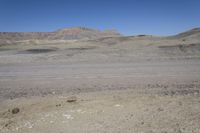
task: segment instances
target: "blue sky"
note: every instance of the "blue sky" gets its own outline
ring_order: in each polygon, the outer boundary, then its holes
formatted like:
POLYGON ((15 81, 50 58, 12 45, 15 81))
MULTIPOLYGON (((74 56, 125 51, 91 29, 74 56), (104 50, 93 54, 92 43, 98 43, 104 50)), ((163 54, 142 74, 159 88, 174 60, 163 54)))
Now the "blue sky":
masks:
POLYGON ((196 27, 200 27, 200 0, 0 0, 0 31, 17 32, 51 31, 53 31, 60 28, 81 26, 85 27, 94 28, 102 30, 107 29, 116 29, 120 32, 125 35, 145 34, 162 35, 169 35, 174 34, 196 27))

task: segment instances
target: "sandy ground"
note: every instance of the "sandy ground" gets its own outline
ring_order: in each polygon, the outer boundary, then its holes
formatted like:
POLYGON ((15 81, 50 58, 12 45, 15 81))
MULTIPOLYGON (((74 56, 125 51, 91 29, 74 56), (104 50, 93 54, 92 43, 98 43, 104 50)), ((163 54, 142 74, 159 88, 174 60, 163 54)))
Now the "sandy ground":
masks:
POLYGON ((0 81, 1 87, 0 94, 0 98, 3 102, 4 99, 10 99, 23 97, 38 96, 44 96, 50 94, 57 94, 68 93, 72 94, 74 93, 89 92, 109 90, 135 89, 140 88, 140 89, 158 87, 156 88, 170 89, 175 88, 186 89, 190 88, 199 87, 200 71, 200 60, 180 60, 178 61, 158 61, 160 62, 153 61, 149 61, 137 63, 138 62, 124 63, 115 63, 93 64, 43 64, 9 65, 1 66, 0 71, 0 81))
POLYGON ((9 132, 30 133, 34 132, 41 133, 63 133, 68 132, 78 133, 82 132, 87 133, 100 132, 98 133, 107 132, 125 132, 134 133, 132 132, 141 133, 141 132, 148 133, 199 133, 200 129, 200 99, 198 93, 184 93, 186 94, 179 93, 172 95, 152 94, 153 89, 150 94, 145 94, 139 91, 128 90, 126 91, 107 91, 99 93, 84 93, 76 95, 77 101, 71 103, 67 102, 68 96, 54 96, 42 98, 23 99, 4 102, 4 104, 0 106, 4 108, 1 114, 1 127, 0 125, 1 132, 9 132), (20 108, 20 112, 17 114, 13 114, 7 110, 16 107, 16 106, 20 108))
POLYGON ((7 133, 15 132, 24 133, 81 133, 92 133, 96 132, 103 133, 185 133, 200 133, 200 50, 200 46, 198 42, 175 40, 164 40, 161 38, 148 38, 121 38, 115 39, 111 38, 93 41, 73 42, 69 42, 58 44, 23 44, 23 43, 1 47, 0 58, 0 132, 7 133), (19 109, 15 114, 13 111, 14 107, 19 109), (68 102, 71 98, 73 102, 68 102))

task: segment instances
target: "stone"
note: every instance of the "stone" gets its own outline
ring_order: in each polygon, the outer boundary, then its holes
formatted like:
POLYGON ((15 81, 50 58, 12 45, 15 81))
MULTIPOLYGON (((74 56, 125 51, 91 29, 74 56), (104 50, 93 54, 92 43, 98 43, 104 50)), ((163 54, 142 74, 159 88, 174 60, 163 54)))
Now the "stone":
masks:
POLYGON ((16 107, 17 108, 13 108, 12 110, 12 114, 16 114, 20 112, 20 109, 16 107))
POLYGON ((77 101, 77 97, 76 96, 72 96, 68 98, 67 101, 68 102, 70 103, 75 102, 77 101))

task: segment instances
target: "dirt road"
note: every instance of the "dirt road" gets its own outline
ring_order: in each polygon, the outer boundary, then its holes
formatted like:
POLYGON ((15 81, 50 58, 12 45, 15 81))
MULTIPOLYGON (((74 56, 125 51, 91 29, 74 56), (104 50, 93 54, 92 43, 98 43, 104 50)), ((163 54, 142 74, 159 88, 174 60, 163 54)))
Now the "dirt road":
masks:
POLYGON ((106 63, 102 64, 92 63, 88 64, 84 63, 80 64, 40 64, 12 65, 8 66, 8 65, 0 67, 0 82, 1 86, 0 93, 0 99, 6 99, 20 97, 35 96, 42 95, 55 94, 72 93, 76 93, 92 91, 111 90, 115 90, 131 88, 146 88, 151 85, 155 87, 155 85, 162 87, 163 85, 166 89, 178 85, 185 85, 187 87, 200 79, 200 60, 170 60, 168 61, 150 61, 146 62, 106 63))

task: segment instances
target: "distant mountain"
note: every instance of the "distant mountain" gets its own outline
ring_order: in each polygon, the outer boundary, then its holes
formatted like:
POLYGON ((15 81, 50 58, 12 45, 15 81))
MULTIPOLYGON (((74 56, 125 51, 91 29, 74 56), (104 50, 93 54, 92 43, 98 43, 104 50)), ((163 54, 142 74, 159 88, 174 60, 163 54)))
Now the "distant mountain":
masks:
POLYGON ((113 30, 109 30, 101 31, 99 30, 82 27, 74 27, 76 28, 72 28, 60 29, 54 32, 0 32, 0 40, 10 40, 14 41, 25 40, 73 40, 90 39, 95 39, 105 37, 115 37, 122 36, 117 31, 113 30))
MULTIPOLYGON (((93 40, 108 37, 122 37, 122 35, 115 30, 109 30, 101 31, 99 30, 82 27, 76 27, 74 28, 66 28, 57 30, 53 32, 0 32, 0 41, 4 41, 6 40, 13 41, 32 40, 93 40)), ((167 37, 167 38, 178 39, 191 39, 200 40, 200 28, 195 28, 188 31, 180 33, 176 35, 167 37)), ((139 37, 143 36, 145 35, 139 35, 139 37)))
POLYGON ((193 38, 200 39, 200 28, 196 28, 192 29, 188 31, 180 33, 174 36, 172 36, 172 37, 180 39, 181 38, 193 38))

